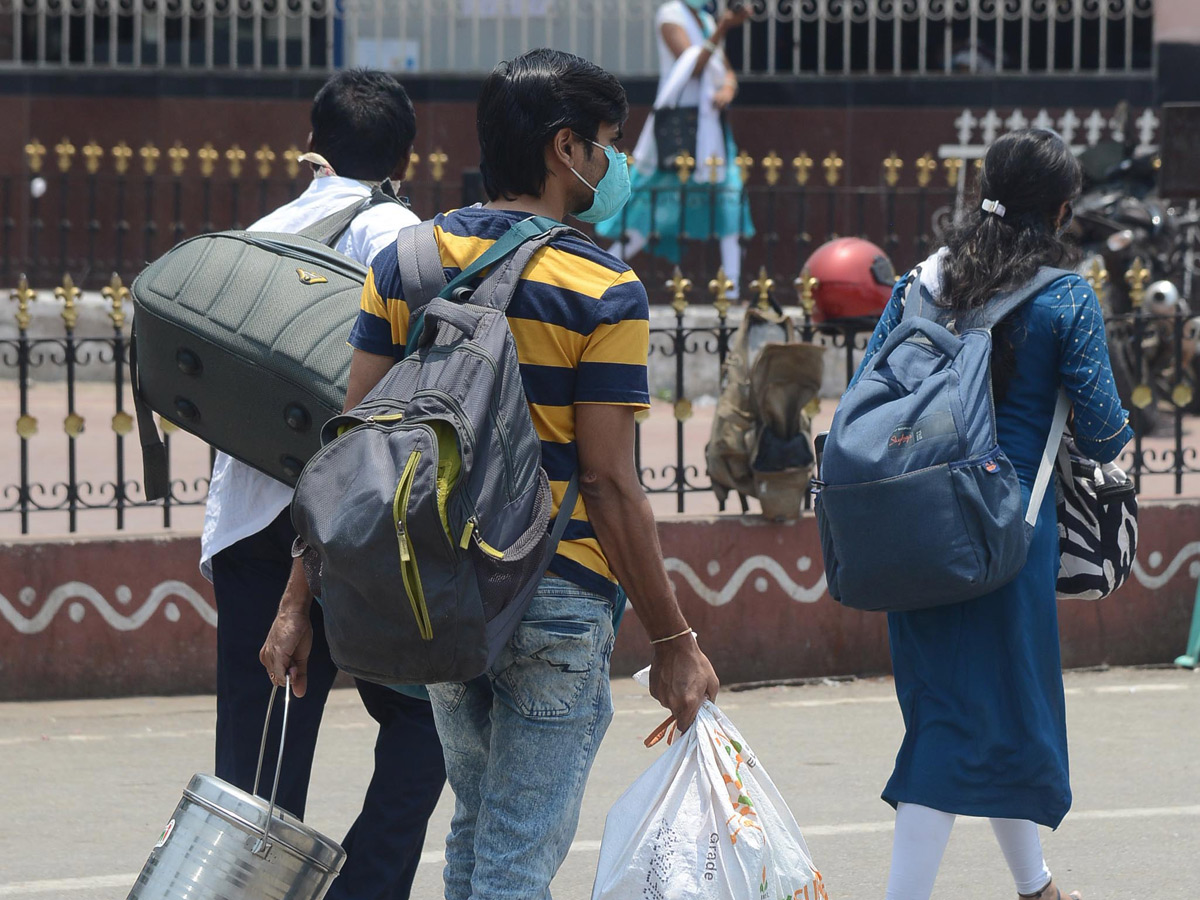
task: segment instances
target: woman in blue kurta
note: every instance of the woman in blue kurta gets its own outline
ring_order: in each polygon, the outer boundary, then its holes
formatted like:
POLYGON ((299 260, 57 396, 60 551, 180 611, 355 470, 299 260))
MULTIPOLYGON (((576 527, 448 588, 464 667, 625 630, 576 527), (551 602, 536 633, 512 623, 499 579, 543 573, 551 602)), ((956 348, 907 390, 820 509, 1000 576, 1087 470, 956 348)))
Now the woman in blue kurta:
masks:
MULTIPOLYGON (((1024 568, 1014 580, 991 594, 956 605, 888 615, 895 686, 907 730, 883 798, 898 809, 888 900, 928 900, 955 815, 990 817, 1021 897, 1061 898, 1043 860, 1036 824, 1057 828, 1071 804, 1055 586, 1059 563, 1054 491, 1046 492, 1024 568)), ((1083 451, 1099 461, 1112 461, 1132 436, 1115 388, 1098 300, 1082 278, 1061 278, 994 329, 993 377, 998 443, 1017 469, 1026 505, 1049 432, 1059 387, 1065 387, 1072 404, 1075 439, 1083 451)), ((982 203, 951 230, 946 247, 920 267, 925 298, 953 311, 977 308, 1001 292, 1028 281, 1040 266, 1061 266, 1070 253, 1059 239, 1080 186, 1080 168, 1067 147, 1053 131, 1027 130, 1003 136, 988 149, 981 178, 982 203)), ((869 360, 903 317, 903 293, 896 290, 866 349, 869 360)))

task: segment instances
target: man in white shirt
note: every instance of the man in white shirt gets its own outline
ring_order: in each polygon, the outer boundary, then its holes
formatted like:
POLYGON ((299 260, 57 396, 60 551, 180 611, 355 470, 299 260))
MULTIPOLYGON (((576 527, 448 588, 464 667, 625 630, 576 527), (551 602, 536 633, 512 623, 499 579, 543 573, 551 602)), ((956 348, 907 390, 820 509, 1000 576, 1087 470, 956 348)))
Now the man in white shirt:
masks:
MULTIPOLYGON (((218 661, 216 775, 248 791, 253 787, 264 717, 272 686, 258 659, 292 568, 291 488, 221 453, 214 463, 202 538, 201 570, 213 583, 218 609, 218 661)), ((357 680, 358 691, 380 730, 375 749, 375 771, 360 815, 343 842, 349 856, 326 897, 330 900, 407 900, 424 841, 426 825, 446 780, 443 759, 428 700, 357 680)), ((358 69, 339 73, 323 86, 314 99, 307 161, 313 166, 314 180, 301 196, 254 223, 249 230, 295 233, 332 214, 369 199, 378 185, 394 197, 391 183, 405 172, 416 129, 414 109, 402 86, 387 74, 358 69)), ((292 703, 278 796, 278 805, 303 818, 316 738, 325 702, 337 672, 326 644, 320 606, 313 605, 313 638, 306 694, 292 703)), ((334 247, 365 265, 394 243, 398 230, 419 220, 399 201, 384 199, 359 212, 334 247)), ((270 746, 277 746, 281 705, 276 705, 270 746)))

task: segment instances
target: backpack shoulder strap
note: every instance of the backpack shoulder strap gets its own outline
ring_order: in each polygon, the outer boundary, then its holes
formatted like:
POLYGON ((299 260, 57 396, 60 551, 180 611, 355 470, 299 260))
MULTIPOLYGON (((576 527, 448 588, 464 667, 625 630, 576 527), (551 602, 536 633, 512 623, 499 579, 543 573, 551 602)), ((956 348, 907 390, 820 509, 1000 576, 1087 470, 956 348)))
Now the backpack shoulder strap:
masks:
MULTIPOLYGON (((506 310, 514 295, 521 276, 534 254, 558 237, 569 234, 582 238, 590 243, 590 239, 574 228, 552 220, 533 218, 517 223, 502 240, 509 241, 511 235, 511 247, 505 250, 503 263, 495 267, 472 297, 471 301, 502 312, 506 310)), ((442 294, 446 296, 453 290, 453 281, 442 294)))
POLYGON ((399 203, 399 200, 376 187, 367 198, 357 201, 321 219, 297 233, 301 236, 334 247, 358 215, 366 210, 382 203, 399 203))
POLYGON ((972 316, 970 327, 992 329, 1014 311, 1036 297, 1052 283, 1073 273, 1068 270, 1049 267, 1042 267, 1030 281, 1018 288, 1000 295, 972 316))
POLYGON ((403 228, 398 234, 396 244, 398 265, 403 295, 410 312, 410 321, 413 313, 426 305, 440 293, 447 284, 435 232, 435 223, 431 220, 403 228))
POLYGON ((931 303, 926 302, 921 283, 921 267, 917 266, 908 277, 908 282, 904 294, 902 322, 917 318, 936 319, 936 307, 931 303))

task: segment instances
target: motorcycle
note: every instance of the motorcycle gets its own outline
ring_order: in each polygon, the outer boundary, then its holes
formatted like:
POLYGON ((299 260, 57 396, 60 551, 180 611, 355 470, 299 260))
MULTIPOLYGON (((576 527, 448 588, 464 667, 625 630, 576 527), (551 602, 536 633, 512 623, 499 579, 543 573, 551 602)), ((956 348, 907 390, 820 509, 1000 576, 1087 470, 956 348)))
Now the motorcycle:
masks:
POLYGON ((1084 253, 1079 272, 1093 282, 1107 321, 1107 338, 1118 391, 1136 432, 1145 435, 1153 432, 1162 419, 1161 401, 1177 404, 1187 413, 1200 414, 1200 316, 1194 317, 1180 289, 1185 282, 1193 230, 1200 226, 1200 214, 1176 209, 1155 194, 1157 170, 1153 156, 1134 154, 1131 146, 1113 140, 1090 147, 1079 157, 1085 173, 1084 192, 1074 206, 1075 216, 1071 228, 1084 253))

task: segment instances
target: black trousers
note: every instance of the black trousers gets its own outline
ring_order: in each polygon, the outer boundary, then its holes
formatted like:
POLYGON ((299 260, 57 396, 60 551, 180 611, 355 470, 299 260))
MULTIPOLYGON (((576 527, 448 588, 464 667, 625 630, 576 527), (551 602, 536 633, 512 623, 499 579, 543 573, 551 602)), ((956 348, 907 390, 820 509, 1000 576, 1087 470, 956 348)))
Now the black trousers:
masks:
MULTIPOLYGON (((342 843, 348 853, 345 865, 326 896, 330 900, 407 900, 423 847, 428 819, 438 802, 445 780, 444 762, 429 703, 371 683, 355 680, 368 714, 379 724, 374 771, 361 812, 342 843)), ((216 776, 248 791, 252 789, 271 685, 257 657, 272 623, 291 568, 290 548, 294 534, 286 509, 269 527, 217 554, 211 562, 218 610, 218 666, 216 756, 216 776)), ((324 706, 336 674, 326 640, 320 606, 314 602, 312 614, 314 637, 305 698, 292 698, 277 803, 303 819, 314 752, 324 706)), ((259 794, 269 797, 282 717, 283 695, 275 703, 259 794)))

